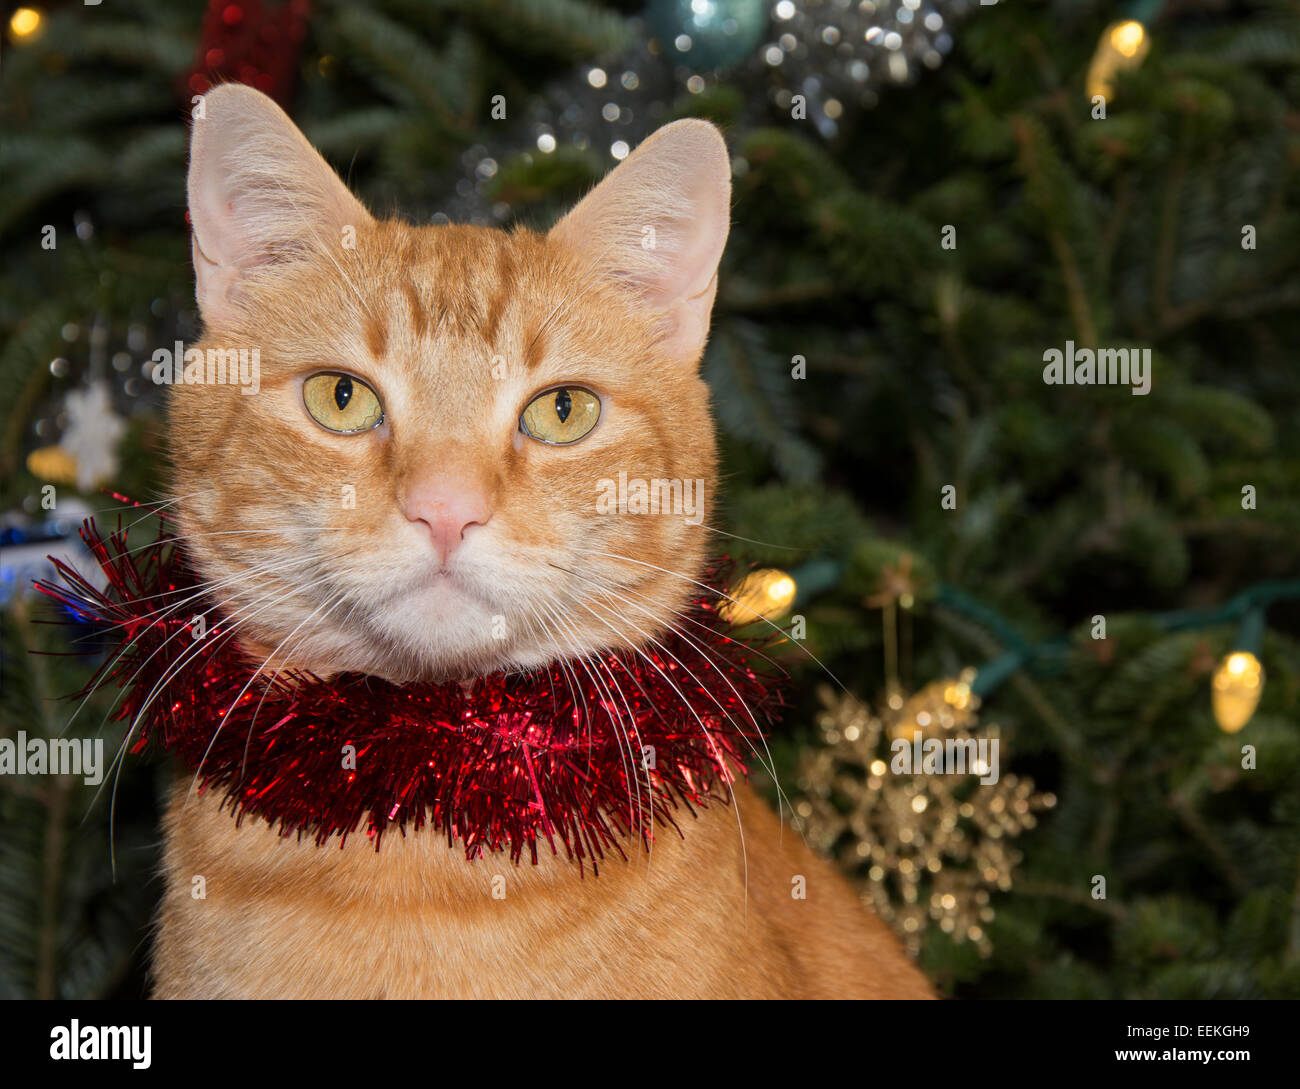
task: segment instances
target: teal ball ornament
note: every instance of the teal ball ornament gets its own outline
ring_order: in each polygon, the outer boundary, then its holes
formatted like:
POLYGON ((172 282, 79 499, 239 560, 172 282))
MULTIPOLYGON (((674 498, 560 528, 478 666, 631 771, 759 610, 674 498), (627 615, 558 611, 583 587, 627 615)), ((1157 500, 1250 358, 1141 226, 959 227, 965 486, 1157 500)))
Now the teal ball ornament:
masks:
POLYGON ((664 56, 685 67, 698 71, 729 68, 745 61, 755 53, 767 30, 769 13, 767 0, 650 0, 646 13, 646 20, 652 32, 661 42, 664 56))

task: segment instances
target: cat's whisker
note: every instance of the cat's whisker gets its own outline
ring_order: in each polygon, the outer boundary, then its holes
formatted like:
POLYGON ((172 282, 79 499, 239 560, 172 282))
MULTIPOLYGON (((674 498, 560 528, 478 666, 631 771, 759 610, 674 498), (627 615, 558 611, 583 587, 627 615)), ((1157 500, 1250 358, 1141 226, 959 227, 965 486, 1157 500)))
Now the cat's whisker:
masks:
MULTIPOLYGON (((746 736, 734 719, 710 692, 706 692, 737 730, 737 734, 744 740, 757 763, 769 776, 777 792, 778 816, 784 826, 782 807, 789 807, 793 825, 794 806, 781 784, 774 757, 767 742, 767 738, 751 710, 726 674, 709 658, 709 648, 695 641, 673 623, 667 623, 668 628, 694 647, 704 661, 719 674, 732 690, 754 725, 763 750, 761 753, 752 739, 746 736)), ((633 608, 637 608, 652 621, 660 620, 656 615, 632 602, 628 602, 633 608)), ((608 600, 610 590, 601 591, 599 586, 596 591, 608 600)), ((683 665, 698 685, 700 680, 683 665)), ((667 653, 665 648, 656 640, 656 644, 667 653)))
POLYGON ((120 531, 123 535, 135 526, 151 518, 160 518, 165 517, 162 513, 163 509, 192 498, 203 493, 192 493, 191 495, 171 498, 150 505, 152 509, 148 509, 145 513, 125 526, 120 531))
MULTIPOLYGON (((565 659, 561 659, 562 667, 566 669, 566 673, 572 668, 568 663, 577 661, 578 649, 562 624, 560 619, 546 602, 539 602, 537 606, 546 615, 550 617, 555 627, 553 634, 567 649, 568 653, 565 659)), ((580 702, 583 712, 584 726, 591 745, 594 732, 592 728, 594 720, 581 686, 574 674, 570 682, 572 688, 576 685, 575 693, 583 695, 580 702)), ((623 759, 623 743, 616 737, 620 752, 620 758, 623 759)), ((590 669, 583 665, 589 676, 591 676, 590 669)), ((631 813, 631 801, 629 797, 629 810, 631 813)))
MULTIPOLYGON (((152 619, 156 624, 189 605, 211 595, 215 591, 240 582, 257 575, 268 574, 275 578, 311 562, 310 558, 300 557, 285 562, 279 558, 268 559, 241 571, 196 585, 179 600, 168 606, 163 606, 140 615, 139 619, 152 619)), ((218 601, 194 616, 205 616, 229 603, 218 601)), ((129 640, 123 646, 114 661, 120 660, 121 656, 134 645, 134 640, 129 640)), ((141 599, 146 600, 159 597, 172 597, 172 592, 141 599)), ((76 716, 76 712, 65 725, 65 732, 76 716)), ((122 627, 126 625, 125 621, 107 627, 122 627)), ((175 633, 164 641, 163 646, 179 633, 175 633)), ((105 679, 112 668, 102 671, 105 679)), ((143 665, 153 658, 152 653, 143 665)), ((139 669, 130 680, 138 676, 139 669)))
MULTIPOLYGON (((262 663, 253 673, 232 702, 219 723, 206 750, 195 771, 190 790, 190 797, 197 785, 208 755, 233 711, 244 694, 259 677, 267 666, 301 628, 312 620, 325 606, 330 605, 322 621, 345 600, 345 591, 340 591, 332 600, 328 598, 299 623, 264 659, 262 663)), ((261 708, 267 694, 283 670, 282 664, 266 682, 257 711, 261 708)), ((241 764, 241 779, 246 767, 248 750, 256 720, 256 710, 245 743, 244 758, 241 764)))
MULTIPOLYGON (((627 676, 637 687, 641 694, 645 699, 648 706, 658 714, 663 721, 663 716, 659 710, 654 704, 649 694, 643 685, 634 673, 628 672, 627 676)), ((624 637, 619 633, 615 633, 620 635, 620 640, 624 637)))
MULTIPOLYGON (((724 673, 713 662, 709 656, 719 656, 716 651, 693 639, 677 625, 665 619, 663 615, 639 605, 624 595, 623 591, 651 604, 656 604, 649 599, 621 587, 617 588, 606 581, 586 576, 574 570, 552 562, 550 566, 582 581, 595 588, 596 592, 607 596, 611 595, 634 608, 655 623, 661 623, 691 645, 728 683, 739 700, 739 694, 724 673)), ((693 622, 706 631, 712 631, 707 626, 676 610, 664 610, 670 615, 682 620, 693 622)), ((756 730, 762 729, 750 709, 740 700, 756 730)), ((763 656, 766 661, 780 669, 779 664, 769 657, 763 656)))
MULTIPOLYGON (((728 771, 722 751, 691 702, 676 684, 651 656, 640 646, 633 644, 633 650, 657 671, 677 694, 683 705, 695 718, 713 754, 714 764, 720 769, 720 777, 731 801, 737 824, 745 873, 745 892, 747 905, 748 869, 748 860, 744 837, 743 822, 731 783, 728 771)), ((578 601, 579 605, 587 610, 597 621, 602 619, 582 601, 578 601)), ((698 686, 700 681, 687 671, 698 686)), ((617 630, 606 624, 617 634, 617 630)))
MULTIPOLYGON (((180 674, 185 667, 197 662, 205 652, 209 657, 233 641, 236 632, 256 616, 299 592, 301 588, 296 586, 281 595, 278 587, 267 594, 261 595, 248 605, 227 617, 231 627, 217 638, 196 641, 195 647, 184 652, 175 664, 170 665, 150 692, 132 724, 128 739, 134 732, 144 714, 171 680, 180 674), (250 613, 247 611, 270 598, 274 598, 270 603, 250 613), (233 619, 245 613, 237 622, 233 619)), ((312 582, 306 589, 317 584, 312 582)))
MULTIPOLYGON (((161 622, 168 615, 198 599, 209 595, 212 589, 240 581, 252 574, 264 573, 279 576, 310 562, 309 557, 277 565, 275 561, 267 561, 248 570, 221 580, 215 585, 188 596, 169 609, 163 611, 157 622, 161 622)), ((119 687, 119 694, 111 703, 100 723, 99 730, 103 728, 123 694, 127 691, 148 663, 174 639, 189 629, 179 626, 176 631, 166 638, 140 665, 128 680, 119 687)), ((87 693, 64 727, 65 732, 88 701, 111 674, 113 668, 109 666, 100 671, 100 679, 87 693)), ((134 725, 125 736, 109 770, 117 768, 120 775, 121 763, 134 732, 134 725)), ((229 606, 229 600, 215 602, 193 618, 198 619, 229 606)), ((134 644, 134 639, 125 643, 114 660, 114 665, 134 644)), ((103 788, 101 785, 87 807, 87 816, 98 799, 103 788)), ((265 596, 254 599, 253 605, 265 599, 265 596)), ((160 610, 156 610, 148 616, 154 616, 160 610)), ((117 791, 114 784, 114 798, 117 791)))
MULTIPOLYGON (((713 634, 715 629, 678 609, 664 609, 661 603, 646 595, 638 593, 629 586, 617 585, 618 590, 660 611, 652 614, 658 619, 662 616, 671 617, 700 629, 707 634, 713 634)), ((788 670, 778 661, 754 646, 746 646, 747 653, 758 657, 778 671, 788 676, 788 670)), ((613 590, 616 584, 597 578, 590 578, 568 568, 560 568, 575 577, 589 581, 600 589, 613 590)), ((670 628, 685 638, 687 634, 671 622, 665 621, 670 628)))
MULTIPOLYGON (((163 611, 159 620, 200 598, 209 596, 212 589, 242 581, 251 575, 268 574, 274 578, 294 571, 312 562, 311 557, 302 557, 287 562, 274 560, 268 560, 254 567, 221 580, 216 586, 188 596, 171 608, 163 611)), ((170 635, 144 660, 131 677, 121 687, 124 692, 129 690, 135 679, 148 663, 172 641, 191 629, 182 626, 170 635)), ((277 594, 281 587, 277 586, 230 613, 226 619, 232 620, 261 602, 277 594)), ((230 603, 229 599, 216 601, 195 615, 196 620, 228 607, 230 603)), ((184 652, 178 662, 174 664, 176 668, 182 667, 195 652, 193 648, 184 652)), ((195 648, 200 649, 205 646, 205 641, 196 639, 195 648)), ((226 633, 216 644, 222 646, 231 633, 226 633)), ((123 649, 123 653, 133 644, 128 642, 123 649)), ((123 746, 131 739, 129 732, 123 746)))
MULTIPOLYGON (((604 693, 613 709, 613 718, 616 722, 616 741, 619 747, 620 755, 629 782, 639 781, 636 770, 636 762, 632 750, 632 741, 621 721, 621 715, 609 690, 593 671, 586 657, 578 650, 576 632, 572 638, 565 638, 575 659, 604 693), (631 766, 631 775, 627 774, 629 762, 631 766)), ((634 814, 644 819, 640 804, 639 784, 635 796, 629 787, 629 821, 633 819, 634 814)), ((541 605, 559 626, 564 620, 545 604, 541 605)), ((590 735, 591 719, 588 715, 588 727, 590 735)), ((564 634, 557 630, 557 634, 564 634)))
MULTIPOLYGON (((131 510, 142 510, 152 507, 168 506, 212 491, 215 489, 207 489, 184 496, 172 497, 161 497, 155 500, 147 500, 126 502, 105 507, 91 509, 87 516, 91 516, 131 510)), ((156 512, 150 511, 145 518, 156 512)))
MULTIPOLYGON (((683 706, 690 710, 708 741, 716 761, 721 762, 722 753, 695 708, 677 685, 660 666, 637 645, 631 644, 632 648, 644 657, 677 694, 681 698, 683 706)), ((626 639, 626 636, 593 611, 580 599, 577 603, 621 639, 626 639)), ((692 679, 700 682, 692 674, 692 679)))
MULTIPOLYGON (((720 657, 717 652, 693 639, 677 625, 623 597, 611 589, 571 571, 577 577, 592 584, 600 595, 608 599, 612 594, 640 612, 654 623, 665 623, 667 628, 693 647, 705 663, 719 675, 737 697, 737 701, 745 711, 754 726, 763 747, 761 754, 751 738, 746 737, 736 721, 719 703, 718 705, 743 738, 760 766, 768 773, 777 789, 779 803, 789 804, 789 800, 780 784, 775 768, 775 763, 765 736, 752 711, 744 701, 726 673, 715 664, 712 657, 720 657)), ((770 658, 760 655, 770 662, 770 658)), ((701 628, 709 629, 701 624, 701 628)), ((780 668, 779 664, 772 663, 780 668)))
MULTIPOLYGON (((645 766, 645 747, 633 713, 625 694, 615 678, 612 670, 603 656, 598 655, 594 660, 597 669, 603 669, 618 690, 627 710, 632 731, 636 734, 636 751, 641 757, 641 769, 645 771, 646 803, 653 813, 653 785, 649 768, 645 766)), ((642 822, 641 827, 645 827, 645 809, 641 806, 640 777, 636 770, 638 766, 636 756, 632 754, 632 742, 627 733, 627 728, 622 726, 620 714, 618 724, 628 741, 629 755, 632 760, 633 773, 628 779, 628 784, 636 783, 635 800, 632 794, 632 786, 629 785, 629 806, 635 801, 638 819, 642 822)), ((574 633, 570 645, 575 648, 580 641, 576 629, 570 623, 569 628, 574 633)), ((648 703, 649 695, 637 679, 637 684, 648 703)), ((589 661, 593 660, 589 654, 581 656, 589 661)))
MULTIPOLYGON (((140 620, 169 614, 185 604, 201 597, 215 588, 245 579, 281 562, 281 557, 275 556, 225 576, 196 582, 187 588, 188 596, 172 606, 164 607, 134 616, 128 621, 103 625, 105 629, 120 628, 140 620)), ((134 600, 143 601, 174 598, 174 591, 166 591, 142 596, 134 600)), ((98 639, 98 633, 91 633, 70 640, 73 644, 98 639)), ((124 550, 119 554, 123 556, 157 547, 157 541, 140 549, 124 550)), ((192 534, 178 538, 170 538, 171 542, 202 536, 206 534, 192 534)), ((223 532, 276 532, 275 531, 218 531, 223 532)), ((311 562, 310 559, 301 559, 297 562, 311 562)))
MULTIPOLYGON (((731 714, 725 707, 700 680, 698 676, 676 655, 671 652, 663 643, 651 634, 623 616, 611 608, 609 611, 617 618, 623 620, 630 625, 645 639, 659 649, 660 652, 672 659, 695 684, 712 700, 724 716, 733 726, 742 737, 744 736, 743 729, 731 714)), ((761 766, 770 773, 774 775, 774 769, 764 763, 762 757, 753 746, 751 741, 750 746, 761 766)), ((626 637, 615 629, 611 627, 620 637, 626 637)), ((658 620, 651 614, 646 615, 650 615, 652 620, 658 620)), ((584 601, 583 605, 591 611, 584 601)), ((752 712, 749 712, 752 721, 753 719, 752 712)), ((754 721, 755 727, 758 728, 756 720, 754 721)), ((723 675, 725 680, 730 680, 723 675)), ((741 705, 745 706, 742 699, 741 705)), ((748 706, 745 711, 749 711, 748 706)), ((715 751, 715 756, 719 755, 715 751)), ((732 685, 733 691, 736 691, 732 685)), ((606 627, 610 627, 607 623, 606 627)), ((737 695, 739 699, 739 693, 737 695)))
MULTIPOLYGON (((286 536, 286 529, 308 532, 315 536, 332 532, 346 532, 349 527, 309 526, 308 525, 260 529, 243 528, 236 530, 206 531, 168 537, 167 544, 173 544, 194 539, 218 536, 277 535, 286 536)), ((155 541, 135 548, 123 550, 120 555, 127 556, 157 548, 159 543, 155 541)))
MULTIPOLYGON (((617 691, 627 711, 629 723, 632 731, 636 736, 636 751, 633 757, 633 766, 634 772, 631 781, 637 783, 636 798, 639 819, 645 819, 640 800, 640 779, 636 772, 638 765, 645 773, 644 778, 646 789, 646 804, 653 813, 653 785, 650 770, 645 764, 645 751, 644 740, 636 723, 636 718, 625 693, 605 655, 587 653, 584 657, 593 662, 598 671, 603 670, 617 691)), ((628 674, 635 682, 649 704, 649 695, 639 681, 633 675, 628 674)), ((575 626, 570 624, 575 643, 580 641, 575 626)), ((629 736, 628 743, 631 750, 632 741, 629 736)), ((627 736, 627 727, 623 733, 627 736)))
MULTIPOLYGON (((559 637, 547 625, 545 620, 532 603, 525 601, 523 604, 536 627, 538 632, 548 642, 554 641, 559 637)), ((557 659, 557 663, 564 674, 566 683, 570 689, 570 695, 576 707, 579 701, 570 676, 562 659, 557 659)), ((553 699, 553 709, 558 713, 558 696, 555 692, 553 679, 550 683, 553 699)), ((551 673, 546 665, 542 669, 546 671, 549 679, 551 673)))
MULTIPOLYGON (((145 620, 164 615, 185 604, 201 597, 224 584, 236 581, 246 576, 249 572, 242 572, 236 575, 230 575, 194 583, 185 589, 186 596, 178 602, 172 601, 172 605, 161 605, 157 608, 140 614, 138 619, 145 620)), ((99 640, 103 631, 127 627, 134 623, 136 618, 131 620, 100 624, 96 630, 68 639, 71 645, 99 640)), ((144 595, 133 600, 143 601, 175 599, 176 591, 166 591, 150 595, 144 595)))
MULTIPOLYGON (((622 562, 630 563, 663 573, 686 582, 698 588, 734 604, 747 612, 754 612, 727 593, 698 580, 682 574, 650 563, 625 556, 588 549, 576 548, 572 550, 585 555, 598 556, 622 562)), ((801 643, 797 643, 800 651, 818 665, 843 693, 850 694, 848 689, 824 663, 801 643)), ((788 639, 788 633, 768 618, 759 616, 757 619, 788 639)))
MULTIPOLYGON (((298 593, 305 591, 328 580, 328 575, 314 582, 292 586, 283 594, 279 593, 280 587, 276 587, 233 612, 226 618, 231 627, 216 639, 197 639, 194 647, 182 653, 176 662, 169 665, 150 691, 135 718, 124 745, 130 738, 145 713, 166 685, 187 665, 198 658, 199 654, 206 650, 213 653, 232 639, 237 631, 261 613, 298 593), (255 607, 269 598, 274 598, 270 603, 250 612, 255 607)), ((164 645, 186 629, 181 628, 166 639, 164 645)), ((214 606, 202 615, 212 611, 218 606, 214 606)))
MULTIPOLYGON (((209 594, 213 590, 240 580, 244 578, 249 574, 258 572, 258 568, 254 568, 249 571, 230 576, 187 596, 169 608, 156 610, 142 616, 146 619, 156 616, 159 622, 179 609, 183 608, 188 604, 209 594)), ((98 681, 91 687, 65 724, 63 730, 65 734, 71 727, 78 714, 99 689, 102 684, 111 676, 112 668, 134 644, 134 640, 127 640, 118 652, 111 665, 104 667, 100 672, 98 681)), ((162 647, 179 633, 179 628, 177 632, 167 638, 162 645, 142 663, 126 684, 120 687, 118 697, 113 701, 100 724, 100 730, 103 727, 121 695, 144 667, 162 647)), ((220 607, 222 603, 217 603, 199 615, 203 616, 220 607)), ((285 568, 292 567, 292 564, 285 564, 285 568)))
MULTIPOLYGON (((763 732, 753 712, 744 701, 732 681, 712 658, 720 656, 716 652, 692 638, 674 623, 666 622, 667 627, 692 647, 700 656, 702 661, 716 672, 729 687, 748 716, 764 747, 765 753, 760 753, 752 740, 748 738, 733 717, 710 692, 710 696, 747 743, 762 768, 771 776, 783 798, 784 794, 777 779, 774 763, 763 732)), ((587 579, 575 572, 569 572, 584 581, 591 583, 605 600, 617 598, 644 615, 653 623, 664 622, 661 617, 632 601, 624 598, 611 588, 601 586, 593 580, 587 579)), ((674 655, 674 660, 686 667, 674 655)), ((667 653, 666 648, 656 642, 667 653)))
MULTIPOLYGON (((583 706, 583 701, 580 697, 580 686, 575 686, 575 679, 565 660, 561 657, 557 663, 565 677, 566 683, 569 687, 572 700, 575 707, 583 706)), ((532 604, 528 604, 528 609, 541 625, 543 631, 549 639, 559 639, 559 632, 553 632, 546 626, 545 622, 532 604)))
POLYGON ((727 538, 754 544, 766 547, 798 552, 808 551, 806 547, 784 545, 777 543, 760 540, 743 536, 700 522, 690 522, 683 519, 683 524, 696 528, 700 528, 727 538))
MULTIPOLYGON (((235 631, 245 622, 241 621, 215 640, 197 640, 194 648, 184 652, 176 662, 169 666, 150 692, 129 727, 110 767, 111 771, 115 769, 113 790, 110 797, 109 818, 110 858, 112 870, 116 873, 115 848, 115 811, 117 791, 125 754, 146 712, 167 683, 204 650, 214 653, 232 639, 235 631)), ((236 616, 273 595, 276 590, 259 597, 231 615, 236 616)), ((163 645, 187 629, 180 628, 164 641, 163 645)), ((296 588, 271 604, 273 605, 296 592, 296 588)), ((103 789, 102 785, 91 802, 92 807, 103 789)), ((214 605, 203 616, 219 607, 214 605)), ((162 649, 161 645, 149 658, 162 649)), ((123 691, 129 690, 129 686, 123 686, 123 691)))
MULTIPOLYGON (((258 715, 273 684, 283 670, 287 667, 293 651, 315 632, 325 617, 319 621, 295 643, 293 648, 287 649, 284 654, 284 661, 264 689, 252 719, 246 739, 243 759, 241 763, 241 778, 246 771, 249 746, 258 715)), ((361 602, 355 601, 341 620, 341 626, 345 628, 361 602)), ((338 595, 340 604, 347 599, 347 590, 343 589, 338 595)), ((332 606, 330 612, 334 611, 332 606)))
MULTIPOLYGON (((627 677, 635 683, 642 695, 646 700, 648 705, 658 713, 658 709, 654 705, 649 694, 634 673, 628 672, 627 677)), ((615 633, 619 638, 621 644, 626 641, 626 637, 623 633, 615 631, 615 633)), ((565 570, 562 567, 557 569, 565 570)))
MULTIPOLYGON (((232 637, 235 631, 244 626, 256 616, 298 593, 302 593, 329 581, 333 576, 327 574, 316 580, 292 585, 285 593, 277 595, 280 587, 276 587, 267 593, 258 597, 226 618, 228 622, 243 614, 237 623, 232 623, 230 630, 224 633, 222 639, 217 645, 222 645, 232 637), (274 596, 273 601, 252 613, 246 612, 253 606, 274 596)), ((197 652, 205 648, 206 640, 198 640, 195 648, 187 652, 157 683, 146 704, 153 699, 161 686, 165 685, 178 670, 197 656, 197 652)), ((304 564, 308 566, 318 561, 315 557, 303 557, 301 562, 288 569, 292 570, 304 564)), ((275 574, 284 573, 278 570, 275 574)))
MULTIPOLYGON (((172 607, 163 607, 132 617, 130 621, 104 625, 108 629, 127 626, 127 624, 169 613, 189 602, 200 598, 213 589, 243 580, 260 573, 282 562, 281 557, 275 556, 227 575, 195 583, 187 588, 188 596, 172 607)), ((166 591, 156 594, 146 595, 134 600, 144 601, 171 598, 175 596, 175 591, 166 591)), ((78 637, 74 642, 89 640, 97 637, 93 633, 86 636, 78 637)), ((291 563, 306 563, 313 562, 311 558, 301 557, 291 563)), ((292 569, 287 564, 285 569, 292 569)))

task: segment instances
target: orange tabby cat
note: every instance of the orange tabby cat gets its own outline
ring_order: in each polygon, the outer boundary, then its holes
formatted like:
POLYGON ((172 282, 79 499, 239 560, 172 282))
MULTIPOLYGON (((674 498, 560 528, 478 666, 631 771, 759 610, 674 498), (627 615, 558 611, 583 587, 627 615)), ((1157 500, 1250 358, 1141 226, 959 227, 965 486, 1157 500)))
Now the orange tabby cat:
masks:
MULTIPOLYGON (((271 100, 243 86, 210 91, 193 128, 189 197, 198 300, 207 331, 198 348, 259 349, 261 386, 179 384, 172 392, 171 423, 179 529, 201 578, 211 580, 245 647, 274 667, 363 672, 397 682, 457 680, 645 642, 686 604, 708 556, 709 540, 698 519, 597 514, 595 482, 616 477, 716 481, 716 452, 706 388, 698 373, 729 222, 730 164, 719 132, 704 121, 676 121, 647 140, 548 234, 375 221, 271 100), (599 403, 595 425, 582 434, 568 397, 557 412, 557 389, 599 403)), ((215 792, 191 791, 188 777, 176 786, 166 820, 166 886, 154 970, 159 997, 930 997, 926 982, 845 882, 744 786, 653 840, 580 876, 577 864, 544 851, 537 866, 490 854, 474 862, 433 829, 385 837, 381 849, 283 837, 262 820, 234 821, 215 792)))

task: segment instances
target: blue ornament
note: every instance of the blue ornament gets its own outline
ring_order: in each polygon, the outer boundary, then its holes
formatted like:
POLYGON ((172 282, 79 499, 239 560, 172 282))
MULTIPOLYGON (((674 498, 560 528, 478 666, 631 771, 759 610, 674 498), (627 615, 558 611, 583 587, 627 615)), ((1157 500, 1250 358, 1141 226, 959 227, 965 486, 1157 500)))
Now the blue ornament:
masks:
POLYGON ((646 12, 646 18, 651 30, 662 44, 664 56, 681 65, 699 71, 731 67, 748 59, 763 39, 768 23, 768 0, 650 0, 646 12))

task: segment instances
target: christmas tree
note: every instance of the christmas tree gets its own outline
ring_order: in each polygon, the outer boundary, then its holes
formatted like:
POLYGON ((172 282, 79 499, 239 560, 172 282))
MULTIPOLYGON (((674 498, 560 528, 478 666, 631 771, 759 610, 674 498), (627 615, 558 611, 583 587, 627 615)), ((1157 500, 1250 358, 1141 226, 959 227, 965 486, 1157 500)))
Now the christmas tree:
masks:
MULTIPOLYGON (((121 507, 100 489, 150 501, 165 489, 163 402, 148 376, 153 350, 196 337, 184 188, 187 123, 194 98, 220 79, 249 82, 273 95, 371 207, 423 221, 545 226, 661 122, 691 114, 722 125, 733 157, 734 214, 704 366, 723 440, 726 493, 717 546, 740 564, 735 622, 759 615, 787 633, 793 704, 772 743, 778 780, 808 836, 842 863, 944 993, 964 997, 1300 997, 1300 379, 1291 348, 1300 338, 1300 13, 1286 3, 886 2, 851 9, 807 0, 598 4, 580 0, 289 0, 285 4, 139 1, 22 7, 5 26, 0 152, 0 381, 7 392, 0 460, 5 539, 2 738, 61 735, 98 660, 95 642, 38 623, 43 611, 21 588, 44 552, 69 547, 79 512, 121 507), (890 740, 914 735, 1000 741, 1000 782, 944 781, 892 771, 890 740)), ((0 776, 0 995, 65 997, 142 994, 164 767, 128 755, 95 785, 74 776, 0 776)), ((77 713, 72 735, 97 735, 113 694, 96 692, 77 713)), ((123 723, 102 726, 110 758, 125 744, 123 723)))

